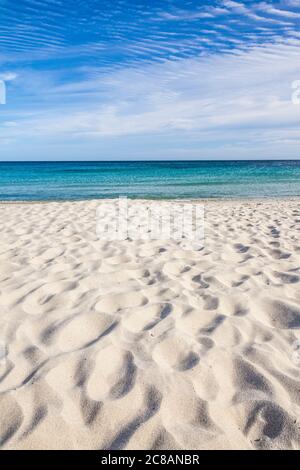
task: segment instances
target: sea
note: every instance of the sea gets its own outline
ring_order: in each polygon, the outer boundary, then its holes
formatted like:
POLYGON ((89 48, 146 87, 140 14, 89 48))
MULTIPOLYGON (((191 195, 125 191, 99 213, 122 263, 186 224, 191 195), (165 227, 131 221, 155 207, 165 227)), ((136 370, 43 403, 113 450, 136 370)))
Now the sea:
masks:
POLYGON ((300 196, 300 160, 255 161, 145 161, 93 162, 89 161, 59 162, 0 162, 0 201, 53 201, 98 199, 125 196, 129 198, 152 199, 204 199, 269 198, 295 197, 300 196))

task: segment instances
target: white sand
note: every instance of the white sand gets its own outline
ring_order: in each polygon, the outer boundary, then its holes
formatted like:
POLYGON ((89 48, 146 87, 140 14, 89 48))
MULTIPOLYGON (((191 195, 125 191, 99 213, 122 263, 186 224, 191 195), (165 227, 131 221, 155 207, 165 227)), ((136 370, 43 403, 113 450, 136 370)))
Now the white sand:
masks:
POLYGON ((0 326, 4 346, 0 366, 0 441, 3 449, 168 449, 207 449, 300 448, 300 361, 295 350, 295 341, 300 339, 300 200, 275 202, 206 202, 205 246, 201 251, 183 249, 175 241, 123 241, 111 243, 97 239, 95 211, 100 201, 67 203, 27 204, 0 204, 0 326))

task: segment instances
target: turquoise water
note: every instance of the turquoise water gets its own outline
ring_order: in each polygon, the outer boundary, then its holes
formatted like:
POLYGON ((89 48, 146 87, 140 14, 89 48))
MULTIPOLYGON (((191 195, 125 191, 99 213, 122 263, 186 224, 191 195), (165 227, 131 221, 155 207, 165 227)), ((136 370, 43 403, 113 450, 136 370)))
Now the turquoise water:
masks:
POLYGON ((38 200, 70 200, 104 198, 112 198, 120 196, 126 196, 134 198, 239 198, 300 196, 300 161, 250 161, 210 162, 204 161, 196 162, 179 161, 175 162, 46 162, 8 163, 0 162, 0 200, 14 201, 21 200, 31 201, 38 200))

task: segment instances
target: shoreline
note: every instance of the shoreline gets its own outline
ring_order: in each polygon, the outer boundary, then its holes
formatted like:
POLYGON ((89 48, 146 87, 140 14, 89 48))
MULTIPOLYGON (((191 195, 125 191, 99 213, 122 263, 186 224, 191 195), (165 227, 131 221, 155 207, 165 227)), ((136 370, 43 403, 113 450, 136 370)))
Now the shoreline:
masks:
POLYGON ((127 196, 123 196, 112 198, 73 199, 63 200, 23 200, 19 201, 5 200, 0 200, 0 205, 37 204, 50 204, 73 203, 107 202, 111 201, 114 202, 122 198, 126 197, 129 202, 156 202, 165 201, 170 203, 178 201, 182 202, 199 203, 230 202, 234 203, 261 202, 292 201, 300 201, 300 195, 298 196, 285 196, 263 197, 263 196, 239 198, 235 197, 229 198, 170 198, 132 198, 127 196))

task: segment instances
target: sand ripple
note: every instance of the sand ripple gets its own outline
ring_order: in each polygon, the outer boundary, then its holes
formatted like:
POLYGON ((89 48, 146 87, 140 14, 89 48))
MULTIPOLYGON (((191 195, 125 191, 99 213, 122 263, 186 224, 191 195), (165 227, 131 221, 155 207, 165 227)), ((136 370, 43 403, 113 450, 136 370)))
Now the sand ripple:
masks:
POLYGON ((123 241, 109 242, 97 239, 95 213, 99 202, 0 205, 1 229, 0 254, 0 326, 3 333, 0 354, 0 446, 6 449, 131 449, 135 448, 160 449, 172 448, 205 449, 300 449, 300 361, 297 345, 300 340, 300 254, 299 241, 300 203, 296 200, 276 202, 206 202, 205 244, 202 249, 184 248, 176 241, 123 241))

